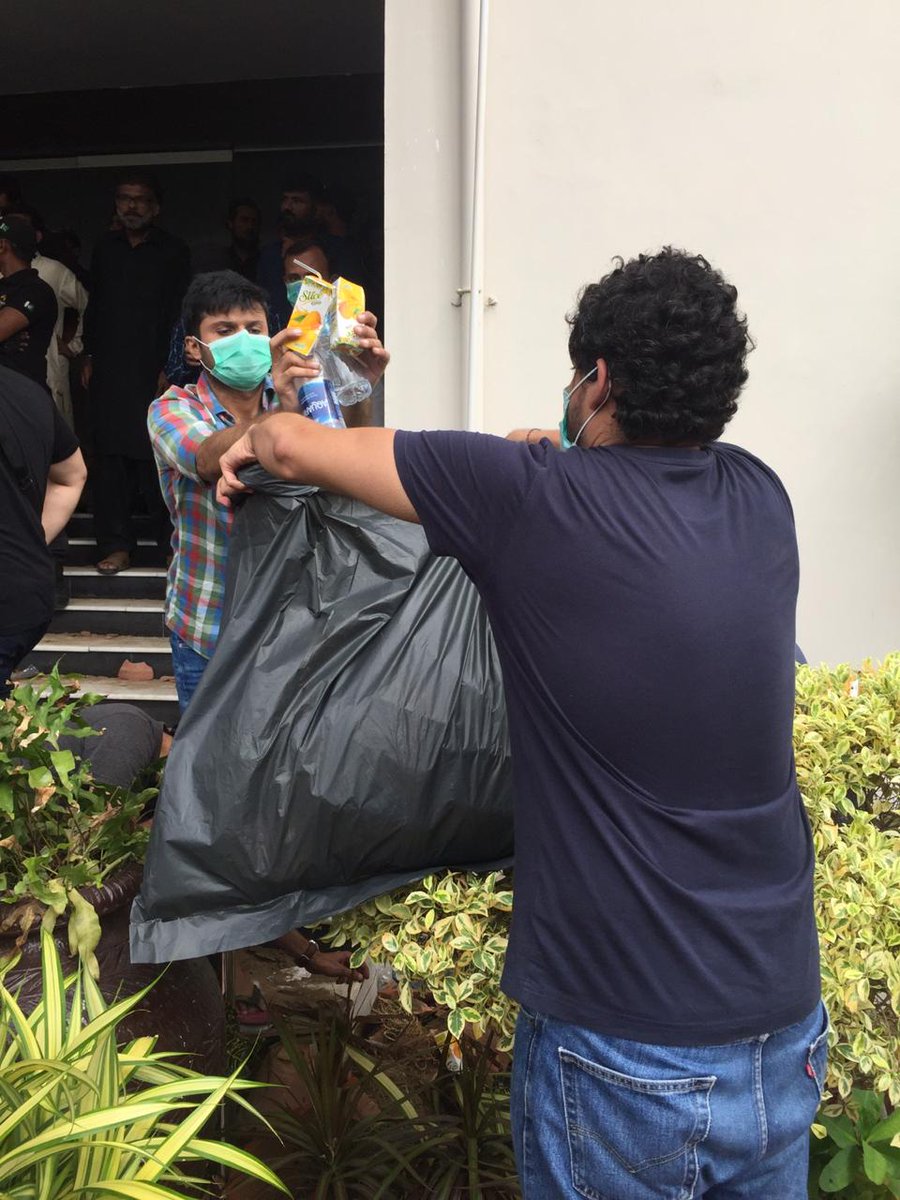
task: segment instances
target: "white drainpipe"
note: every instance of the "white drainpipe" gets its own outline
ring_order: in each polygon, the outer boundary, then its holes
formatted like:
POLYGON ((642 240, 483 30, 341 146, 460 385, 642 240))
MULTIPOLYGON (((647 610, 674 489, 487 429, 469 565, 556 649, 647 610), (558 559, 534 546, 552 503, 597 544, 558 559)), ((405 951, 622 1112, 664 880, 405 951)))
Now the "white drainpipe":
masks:
POLYGON ((484 288, 484 164, 486 92, 488 56, 489 0, 479 0, 479 14, 475 100, 469 276, 469 312, 466 363, 465 424, 467 429, 476 431, 483 428, 484 419, 483 396, 483 332, 485 303, 484 288))

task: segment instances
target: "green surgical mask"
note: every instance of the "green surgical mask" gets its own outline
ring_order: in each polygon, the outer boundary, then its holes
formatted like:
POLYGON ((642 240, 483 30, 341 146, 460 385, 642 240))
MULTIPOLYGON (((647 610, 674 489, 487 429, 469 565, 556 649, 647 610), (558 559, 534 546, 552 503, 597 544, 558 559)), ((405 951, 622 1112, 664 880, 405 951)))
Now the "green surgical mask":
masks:
POLYGON ((577 444, 581 435, 589 422, 600 409, 605 400, 589 416, 584 422, 573 439, 569 439, 567 422, 568 416, 568 410, 571 397, 578 388, 595 374, 597 370, 596 365, 576 383, 571 389, 563 388, 563 414, 559 424, 560 438, 560 445, 562 450, 569 450, 577 444))
POLYGON ((223 384, 238 391, 252 391, 264 380, 272 366, 271 348, 268 336, 264 334, 252 334, 245 330, 241 330, 236 333, 222 338, 212 343, 206 343, 196 339, 199 344, 208 347, 214 363, 209 372, 223 384))
POLYGON ((286 283, 286 291, 288 300, 291 306, 295 305, 303 280, 294 280, 286 283))

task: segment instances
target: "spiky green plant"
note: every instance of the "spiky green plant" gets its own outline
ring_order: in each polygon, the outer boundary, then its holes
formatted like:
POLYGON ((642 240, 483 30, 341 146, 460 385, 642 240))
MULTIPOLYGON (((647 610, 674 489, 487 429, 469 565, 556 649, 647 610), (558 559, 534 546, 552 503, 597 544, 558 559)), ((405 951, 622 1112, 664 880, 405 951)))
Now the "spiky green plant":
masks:
MULTIPOLYGON (((460 1195, 472 1200, 509 1200, 520 1195, 512 1139, 509 1094, 511 1077, 489 1036, 481 1042, 465 1037, 459 1043, 462 1058, 461 1069, 454 1071, 442 1066, 433 1085, 433 1105, 446 1123, 447 1132, 435 1148, 427 1175, 427 1195, 430 1200, 452 1200, 460 1195)), ((448 1063, 449 1033, 444 1041, 441 1057, 444 1064, 448 1063)))
POLYGON ((283 1141, 286 1153, 273 1164, 310 1200, 397 1200, 401 1197, 425 1195, 421 1170, 440 1146, 452 1136, 446 1120, 431 1114, 420 1114, 400 1088, 374 1060, 354 1046, 349 1013, 342 1018, 334 1010, 323 1010, 305 1029, 279 1024, 280 1042, 297 1078, 304 1106, 302 1112, 277 1111, 271 1115, 272 1124, 283 1141))
POLYGON ((136 1038, 119 1048, 116 1037, 117 1026, 144 998, 149 988, 108 1006, 83 959, 77 973, 65 980, 53 937, 45 928, 42 932, 43 998, 27 1016, 12 993, 0 982, 0 1196, 5 1200, 55 1200, 77 1196, 119 1196, 137 1200, 169 1200, 204 1182, 189 1174, 191 1163, 215 1163, 287 1191, 274 1173, 255 1157, 227 1143, 202 1137, 202 1131, 222 1101, 229 1097, 258 1116, 240 1093, 262 1085, 230 1077, 204 1076, 172 1062, 173 1055, 155 1052, 153 1037, 136 1038))

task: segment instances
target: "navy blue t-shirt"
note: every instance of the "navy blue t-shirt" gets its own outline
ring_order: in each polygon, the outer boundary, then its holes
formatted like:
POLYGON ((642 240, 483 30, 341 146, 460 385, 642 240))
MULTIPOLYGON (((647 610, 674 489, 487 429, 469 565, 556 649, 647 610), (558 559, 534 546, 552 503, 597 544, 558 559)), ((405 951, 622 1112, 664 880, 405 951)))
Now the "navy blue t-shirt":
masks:
POLYGON ((400 477, 436 554, 456 556, 484 598, 500 655, 508 707, 516 810, 515 907, 503 985, 508 994, 534 1010, 615 1036, 657 1044, 717 1044, 783 1028, 810 1014, 819 1000, 818 945, 813 913, 813 847, 794 772, 792 733, 798 556, 791 505, 777 475, 746 451, 722 443, 700 450, 619 446, 558 452, 547 441, 531 446, 477 433, 397 433, 394 452, 400 477))

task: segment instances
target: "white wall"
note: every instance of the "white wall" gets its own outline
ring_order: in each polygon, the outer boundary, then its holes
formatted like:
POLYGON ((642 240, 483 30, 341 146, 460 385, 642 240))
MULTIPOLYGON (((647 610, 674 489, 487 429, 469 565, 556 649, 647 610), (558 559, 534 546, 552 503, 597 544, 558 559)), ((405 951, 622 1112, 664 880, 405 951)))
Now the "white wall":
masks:
MULTIPOLYGON (((900 116, 900 8, 891 0, 848 6, 829 0, 758 0, 752 5, 695 0, 607 5, 591 0, 558 0, 551 22, 534 1, 492 0, 488 97, 486 291, 499 300, 485 315, 485 428, 500 433, 515 425, 554 424, 568 368, 564 317, 583 282, 601 276, 615 253, 627 256, 670 242, 705 254, 735 282, 757 343, 741 411, 725 435, 764 457, 780 472, 794 501, 801 546, 800 640, 812 660, 856 660, 900 647, 897 467, 900 452, 900 157, 892 138, 900 116)), ((390 291, 412 268, 405 241, 401 175, 388 169, 386 186, 395 224, 386 244, 391 341, 396 361, 412 359, 434 382, 414 405, 389 399, 389 423, 459 424, 462 407, 457 366, 464 322, 443 326, 454 340, 444 359, 406 331, 406 305, 390 291)), ((386 136, 389 160, 403 79, 391 78, 391 16, 402 0, 388 0, 386 136)), ((403 35, 418 21, 421 51, 438 13, 458 12, 456 6, 424 0, 409 6, 403 35)), ((459 230, 434 219, 428 236, 458 246, 459 230)), ((404 384, 418 369, 404 362, 404 384)))
POLYGON ((462 352, 458 333, 463 327, 462 310, 450 306, 461 281, 462 227, 462 150, 465 140, 463 125, 462 34, 457 3, 440 0, 388 0, 385 19, 385 332, 394 358, 386 382, 386 422, 392 426, 412 428, 456 424, 453 404, 458 404, 462 386, 462 352))

